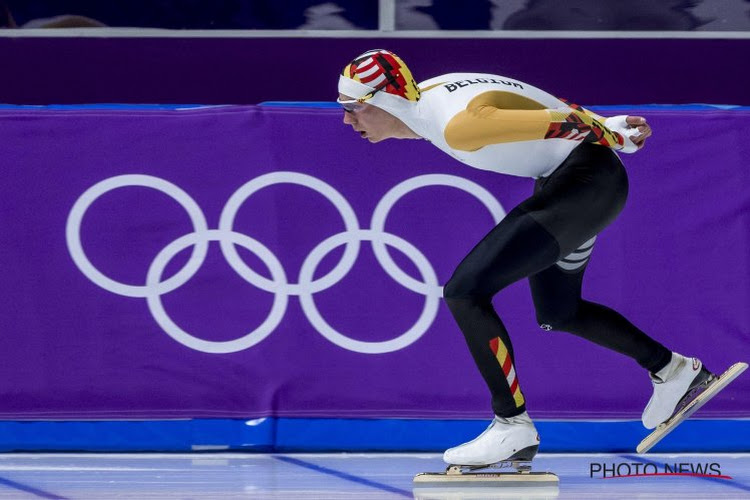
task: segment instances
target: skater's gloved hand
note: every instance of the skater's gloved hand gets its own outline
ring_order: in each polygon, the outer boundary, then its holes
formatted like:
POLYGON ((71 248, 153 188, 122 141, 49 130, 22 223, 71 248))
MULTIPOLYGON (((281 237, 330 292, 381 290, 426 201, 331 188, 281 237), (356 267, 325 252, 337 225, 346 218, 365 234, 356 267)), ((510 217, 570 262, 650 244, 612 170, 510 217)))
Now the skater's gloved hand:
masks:
POLYGON ((646 139, 652 135, 652 130, 646 119, 644 117, 636 116, 628 116, 625 121, 629 127, 638 131, 638 135, 631 135, 630 138, 633 143, 640 149, 644 146, 646 139))
POLYGON ((645 143, 645 140, 653 134, 650 126, 644 117, 636 116, 631 116, 620 115, 608 118, 604 121, 604 125, 611 130, 620 134, 625 138, 625 146, 620 151, 626 153, 632 153, 641 149, 645 143))

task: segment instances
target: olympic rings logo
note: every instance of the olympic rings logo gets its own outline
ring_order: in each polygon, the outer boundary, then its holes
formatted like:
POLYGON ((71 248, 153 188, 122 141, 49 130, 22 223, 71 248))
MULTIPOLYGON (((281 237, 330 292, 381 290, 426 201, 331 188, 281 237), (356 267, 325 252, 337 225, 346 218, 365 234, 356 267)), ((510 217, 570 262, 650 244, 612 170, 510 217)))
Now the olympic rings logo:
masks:
POLYGON ((120 175, 103 180, 87 189, 75 202, 68 216, 66 226, 66 240, 69 252, 76 266, 89 280, 109 292, 123 296, 145 298, 151 315, 164 332, 178 342, 192 349, 208 353, 232 353, 253 347, 272 333, 283 320, 289 296, 298 296, 304 312, 313 327, 328 340, 345 349, 359 353, 378 354, 396 351, 411 345, 425 333, 436 317, 442 290, 432 265, 416 247, 399 236, 385 232, 386 218, 396 202, 411 191, 428 186, 449 186, 465 191, 483 203, 497 224, 506 214, 498 201, 483 187, 462 177, 440 174, 421 175, 399 183, 384 195, 375 208, 369 229, 360 228, 356 214, 346 198, 330 185, 310 175, 294 172, 279 171, 260 176, 242 185, 229 199, 221 212, 218 229, 209 229, 204 214, 192 197, 176 185, 158 177, 146 175, 120 175), (176 201, 186 210, 193 227, 193 232, 177 238, 160 251, 149 266, 145 285, 130 285, 112 279, 100 272, 87 257, 82 245, 80 231, 84 215, 94 201, 110 191, 129 186, 147 187, 162 192, 176 201), (225 341, 210 341, 199 338, 185 331, 170 318, 161 301, 161 296, 182 286, 194 275, 203 263, 211 241, 219 242, 223 256, 234 271, 249 284, 274 295, 274 300, 268 316, 260 326, 237 339, 225 341), (425 302, 420 317, 407 331, 390 340, 371 342, 352 339, 330 326, 317 309, 313 295, 333 286, 346 276, 356 261, 362 241, 371 241, 376 259, 390 277, 409 290, 425 296, 425 302), (317 245, 305 258, 296 283, 290 283, 283 266, 275 255, 260 241, 233 230, 234 219, 240 207, 252 195, 265 187, 284 183, 304 186, 321 194, 333 204, 343 219, 345 231, 329 237, 317 245), (390 256, 387 246, 395 247, 413 261, 423 281, 416 280, 400 269, 390 256), (346 245, 342 258, 328 274, 313 280, 317 266, 328 253, 342 245, 346 245), (261 259, 270 271, 271 279, 256 273, 239 257, 236 246, 247 249, 261 259), (162 280, 162 275, 170 260, 181 251, 192 246, 193 250, 185 266, 168 279, 162 280))

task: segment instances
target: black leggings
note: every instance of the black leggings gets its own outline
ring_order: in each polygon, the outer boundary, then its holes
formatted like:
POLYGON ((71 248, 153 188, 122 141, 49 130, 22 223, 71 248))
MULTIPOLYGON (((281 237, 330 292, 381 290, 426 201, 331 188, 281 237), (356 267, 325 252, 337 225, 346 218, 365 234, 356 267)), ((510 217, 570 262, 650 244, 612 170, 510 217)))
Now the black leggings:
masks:
POLYGON ((492 305, 492 297, 505 287, 524 278, 529 278, 537 319, 542 329, 569 332, 632 358, 645 369, 655 372, 667 365, 672 353, 613 310, 581 299, 581 288, 584 271, 598 233, 613 221, 623 208, 627 197, 628 183, 624 168, 616 154, 609 149, 598 145, 581 144, 550 176, 536 180, 534 194, 509 213, 462 261, 444 288, 444 298, 465 337, 471 353, 492 395, 492 405, 495 415, 509 417, 525 412, 525 401, 516 377, 512 345, 508 333, 492 305))

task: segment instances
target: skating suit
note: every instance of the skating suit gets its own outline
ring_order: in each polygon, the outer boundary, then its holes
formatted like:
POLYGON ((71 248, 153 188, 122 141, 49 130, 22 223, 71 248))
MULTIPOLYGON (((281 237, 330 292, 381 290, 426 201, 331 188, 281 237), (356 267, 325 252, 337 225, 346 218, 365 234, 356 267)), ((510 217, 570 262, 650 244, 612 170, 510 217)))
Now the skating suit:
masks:
POLYGON ((598 233, 613 221, 623 208, 629 191, 625 169, 614 151, 623 148, 627 140, 604 125, 604 118, 574 104, 570 104, 524 82, 498 75, 455 73, 435 77, 420 84, 422 95, 415 109, 419 119, 410 122, 415 132, 464 164, 484 170, 536 179, 533 195, 516 207, 480 241, 459 265, 444 289, 444 298, 465 337, 471 353, 491 393, 493 410, 501 418, 521 414, 526 408, 509 334, 491 304, 492 296, 512 283, 528 277, 540 328, 569 332, 632 358, 643 367, 655 373, 669 362, 671 353, 614 310, 581 298, 581 282, 598 233))
POLYGON ((579 106, 565 102, 542 90, 520 81, 496 75, 467 73, 453 73, 430 79, 420 84, 422 94, 418 107, 422 129, 417 132, 437 147, 464 163, 476 168, 512 175, 536 178, 546 176, 561 164, 576 147, 583 143, 593 143, 616 149, 623 148, 624 138, 604 127, 603 118, 579 106))

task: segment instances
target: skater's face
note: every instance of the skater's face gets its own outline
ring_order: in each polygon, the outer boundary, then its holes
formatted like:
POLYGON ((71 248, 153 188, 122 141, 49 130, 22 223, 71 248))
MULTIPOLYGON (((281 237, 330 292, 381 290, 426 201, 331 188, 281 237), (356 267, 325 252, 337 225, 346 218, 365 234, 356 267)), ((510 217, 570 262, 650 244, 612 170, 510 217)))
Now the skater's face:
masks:
POLYGON ((411 138, 415 136, 402 121, 389 113, 375 106, 365 103, 346 101, 353 101, 353 99, 343 94, 339 94, 339 100, 344 110, 343 122, 348 125, 363 138, 365 138, 374 143, 390 138, 411 138))

